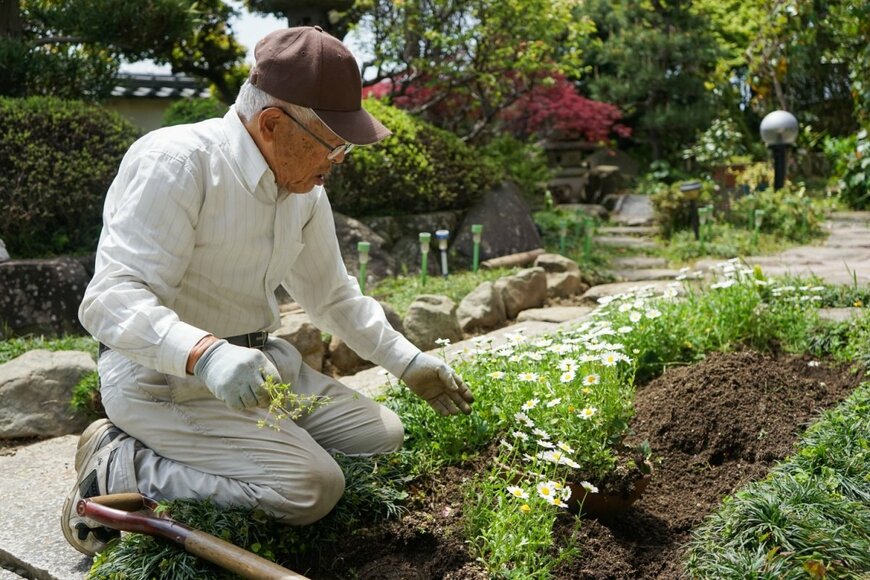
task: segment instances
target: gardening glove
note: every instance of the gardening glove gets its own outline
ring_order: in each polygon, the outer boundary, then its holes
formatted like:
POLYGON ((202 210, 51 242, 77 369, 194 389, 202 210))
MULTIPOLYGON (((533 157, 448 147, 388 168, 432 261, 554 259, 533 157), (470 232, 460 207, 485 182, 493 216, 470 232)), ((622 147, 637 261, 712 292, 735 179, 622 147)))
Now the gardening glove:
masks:
POLYGON ((460 410, 467 415, 471 413, 470 403, 474 400, 472 393, 453 369, 440 359, 424 353, 418 353, 405 370, 400 378, 407 384, 412 391, 432 406, 434 410, 443 416, 457 414, 460 410))
POLYGON ((259 350, 232 345, 225 340, 219 340, 210 346, 197 361, 193 369, 194 375, 202 379, 212 394, 233 409, 240 410, 269 405, 269 396, 263 385, 267 375, 279 379, 279 374, 273 363, 259 350))

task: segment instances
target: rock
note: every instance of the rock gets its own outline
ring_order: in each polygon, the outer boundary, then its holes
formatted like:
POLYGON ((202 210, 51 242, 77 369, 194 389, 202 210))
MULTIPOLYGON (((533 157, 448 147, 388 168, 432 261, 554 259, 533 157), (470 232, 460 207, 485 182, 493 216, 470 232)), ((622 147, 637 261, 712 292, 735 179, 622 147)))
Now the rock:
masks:
POLYGON ((366 270, 367 284, 371 284, 384 278, 396 275, 398 271, 396 260, 389 252, 389 247, 385 239, 380 236, 360 221, 338 213, 334 213, 336 233, 344 262, 350 275, 357 277, 359 272, 359 259, 357 247, 357 242, 366 241, 370 243, 369 261, 366 270))
POLYGON ((0 366, 0 400, 4 401, 0 409, 0 438, 9 438, 57 436, 81 432, 88 423, 87 418, 78 416, 69 408, 75 385, 90 372, 96 371, 96 364, 88 353, 76 351, 60 351, 32 350, 0 366))
POLYGON ((532 218, 530 210, 515 184, 506 182, 499 187, 486 193, 481 200, 468 211, 453 241, 451 249, 464 256, 469 257, 473 256, 473 243, 471 231, 471 224, 482 224, 483 228, 479 259, 482 261, 501 256, 532 250, 543 246, 540 234, 532 218))
POLYGON ((531 308, 537 308, 543 306, 547 297, 547 277, 543 268, 534 267, 522 270, 514 275, 500 278, 495 283, 495 288, 500 294, 504 302, 506 314, 509 319, 516 318, 519 312, 531 308))
MULTIPOLYGON (((373 363, 364 359, 351 349, 344 340, 336 336, 332 336, 329 345, 329 354, 330 362, 335 371, 340 375, 348 375, 373 366, 373 363)), ((393 328, 404 335, 404 328, 400 317, 393 308, 384 303, 379 303, 383 309, 388 321, 393 328)))
POLYGON ((534 263, 534 267, 538 267, 543 268, 546 273, 560 273, 571 272, 579 274, 579 268, 576 262, 558 254, 543 254, 537 257, 534 263))
POLYGON ((548 298, 566 298, 572 296, 589 288, 583 283, 579 274, 574 272, 564 272, 562 273, 556 273, 546 274, 547 290, 547 294, 548 298))
POLYGON ((49 336, 61 336, 66 334, 81 335, 86 334, 78 319, 78 309, 90 277, 80 260, 66 257, 44 260, 11 260, 0 263, 0 339, 31 334, 49 336))
POLYGON ((521 312, 517 318, 517 322, 536 321, 559 323, 577 320, 594 311, 593 307, 569 306, 557 306, 553 307, 529 309, 521 312))
POLYGON ((460 326, 464 332, 484 331, 499 327, 506 321, 506 315, 504 303, 500 293, 495 289, 495 285, 491 282, 484 282, 479 285, 460 302, 457 311, 457 315, 460 326))
POLYGON ((438 346, 435 341, 439 339, 448 339, 452 342, 462 341, 463 335, 456 315, 457 305, 447 297, 438 295, 420 295, 411 304, 403 321, 407 338, 422 350, 429 350, 438 346))
POLYGON ((313 325, 307 315, 302 312, 295 311, 281 315, 281 327, 272 333, 276 337, 286 340, 296 348, 302 356, 304 362, 317 371, 321 371, 323 367, 323 357, 325 353, 321 332, 317 327, 313 325))
POLYGON ((2 239, 0 239, 0 262, 4 262, 10 260, 10 256, 4 243, 2 239))

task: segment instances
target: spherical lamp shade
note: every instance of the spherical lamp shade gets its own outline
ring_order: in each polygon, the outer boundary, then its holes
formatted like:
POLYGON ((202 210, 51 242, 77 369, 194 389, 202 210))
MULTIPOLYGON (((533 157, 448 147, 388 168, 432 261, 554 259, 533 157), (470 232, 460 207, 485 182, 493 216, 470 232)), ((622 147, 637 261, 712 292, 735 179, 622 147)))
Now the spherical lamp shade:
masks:
POLYGON ((761 123, 760 130, 762 140, 768 145, 791 145, 796 141, 798 134, 798 122, 794 115, 786 111, 779 110, 770 113, 764 117, 761 123))

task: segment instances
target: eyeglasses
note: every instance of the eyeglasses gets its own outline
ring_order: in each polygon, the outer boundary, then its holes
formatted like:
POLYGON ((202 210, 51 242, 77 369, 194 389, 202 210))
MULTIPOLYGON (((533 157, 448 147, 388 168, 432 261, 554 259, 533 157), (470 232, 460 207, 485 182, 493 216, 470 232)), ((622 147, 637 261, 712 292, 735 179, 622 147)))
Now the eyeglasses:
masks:
POLYGON ((336 146, 332 146, 309 129, 292 115, 280 107, 274 106, 267 106, 260 110, 265 110, 269 108, 275 108, 279 110, 283 113, 314 139, 328 150, 327 159, 332 162, 337 164, 342 162, 344 158, 354 149, 355 145, 351 143, 346 143, 336 146))

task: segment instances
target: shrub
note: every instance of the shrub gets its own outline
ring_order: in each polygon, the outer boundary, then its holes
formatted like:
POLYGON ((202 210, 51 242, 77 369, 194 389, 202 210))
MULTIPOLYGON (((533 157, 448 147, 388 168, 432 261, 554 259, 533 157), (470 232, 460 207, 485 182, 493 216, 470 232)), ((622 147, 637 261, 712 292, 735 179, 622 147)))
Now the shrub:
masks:
POLYGON ((17 258, 28 258, 62 254, 86 253, 95 250, 101 227, 101 214, 103 199, 125 151, 137 136, 137 130, 119 115, 94 105, 45 97, 31 97, 24 99, 0 98, 0 167, 5 168, 0 177, 0 231, 11 255, 17 258))
POLYGON ((503 168, 508 178, 518 185, 522 193, 526 198, 538 201, 542 199, 548 183, 554 174, 553 170, 548 167, 546 156, 542 147, 533 143, 526 143, 508 135, 504 135, 494 139, 483 147, 483 154, 498 166, 503 168))
POLYGON ((481 197, 486 189, 500 180, 502 173, 492 162, 465 144, 455 136, 415 118, 407 113, 374 99, 368 99, 364 107, 393 132, 392 136, 376 146, 356 149, 341 165, 336 166, 329 180, 330 196, 334 209, 352 216, 375 215, 395 215, 465 208, 481 197))
POLYGON ((170 126, 189 123, 193 123, 216 117, 222 117, 227 111, 229 107, 224 103, 216 98, 212 97, 206 98, 192 98, 182 99, 175 102, 167 109, 164 115, 163 126, 170 126))
POLYGON ((828 139, 825 143, 825 151, 834 168, 833 178, 837 184, 840 191, 840 197, 846 205, 854 209, 870 209, 870 134, 866 128, 860 131, 855 135, 842 139, 828 139))
MULTIPOLYGON (((676 231, 691 228, 692 213, 690 203, 686 198, 684 193, 680 191, 680 183, 674 183, 668 186, 661 187, 654 193, 650 197, 654 209, 656 222, 663 236, 669 239, 676 231)), ((704 181, 696 203, 699 208, 712 202, 714 198, 714 191, 715 185, 709 181, 704 181)))

